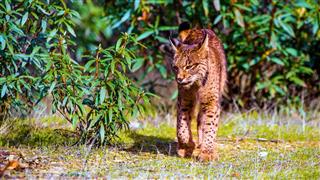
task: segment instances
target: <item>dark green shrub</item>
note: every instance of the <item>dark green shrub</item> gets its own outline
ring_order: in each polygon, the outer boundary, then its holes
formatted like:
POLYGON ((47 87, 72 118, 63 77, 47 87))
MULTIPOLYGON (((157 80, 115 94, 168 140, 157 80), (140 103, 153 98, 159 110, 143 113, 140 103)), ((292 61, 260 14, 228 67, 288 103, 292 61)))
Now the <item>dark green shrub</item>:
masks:
POLYGON ((78 14, 75 11, 69 10, 65 13, 67 9, 64 4, 54 2, 48 3, 44 3, 41 1, 14 1, 6 0, 0 2, 0 42, 1 46, 0 53, 0 87, 1 91, 0 112, 3 118, 7 116, 18 115, 18 116, 27 114, 46 94, 47 89, 46 84, 41 83, 41 78, 46 72, 46 67, 49 61, 48 56, 50 52, 55 51, 54 43, 58 40, 59 36, 69 36, 69 32, 73 32, 71 27, 73 23, 70 19, 78 14))
MULTIPOLYGON (((190 21, 194 26, 211 28, 215 30, 224 43, 228 61, 229 97, 228 104, 236 104, 246 108, 254 106, 265 107, 281 104, 292 104, 301 102, 302 95, 307 96, 306 102, 319 96, 319 66, 317 62, 319 58, 319 41, 320 37, 319 24, 320 20, 319 1, 315 0, 282 1, 274 0, 261 1, 253 0, 246 1, 232 0, 222 1, 218 0, 172 1, 174 0, 151 1, 138 0, 130 1, 115 0, 111 1, 102 1, 96 0, 88 3, 77 4, 82 14, 91 15, 98 21, 93 21, 89 18, 77 22, 80 28, 80 34, 86 38, 80 39, 81 44, 80 54, 99 44, 102 39, 104 45, 116 41, 112 37, 120 32, 135 33, 139 35, 137 39, 142 41, 148 47, 148 51, 142 49, 135 51, 142 57, 135 65, 136 69, 142 69, 143 74, 138 76, 138 80, 142 80, 151 72, 157 72, 165 79, 171 79, 169 66, 170 60, 164 57, 172 56, 168 50, 167 40, 170 35, 170 31, 175 30, 178 24, 183 21, 190 21), (96 26, 93 22, 99 22, 96 26)), ((153 86, 143 86, 151 90, 156 83, 152 82, 153 86)))
POLYGON ((52 97, 53 111, 57 111, 76 128, 80 135, 79 143, 88 143, 103 144, 110 143, 120 129, 128 127, 128 118, 134 118, 139 113, 145 113, 144 106, 149 104, 148 96, 151 94, 146 93, 136 86, 126 75, 127 69, 131 69, 135 56, 131 49, 141 45, 134 37, 127 34, 121 35, 117 42, 109 48, 94 48, 95 53, 82 56, 86 63, 80 63, 73 59, 76 45, 74 41, 77 37, 74 27, 75 22, 80 19, 80 15, 74 10, 70 9, 64 1, 43 2, 39 1, 11 1, 7 0, 0 3, 0 42, 1 46, 0 59, 0 88, 1 92, 0 103, 1 120, 16 116, 25 115, 45 97, 49 95, 52 97))

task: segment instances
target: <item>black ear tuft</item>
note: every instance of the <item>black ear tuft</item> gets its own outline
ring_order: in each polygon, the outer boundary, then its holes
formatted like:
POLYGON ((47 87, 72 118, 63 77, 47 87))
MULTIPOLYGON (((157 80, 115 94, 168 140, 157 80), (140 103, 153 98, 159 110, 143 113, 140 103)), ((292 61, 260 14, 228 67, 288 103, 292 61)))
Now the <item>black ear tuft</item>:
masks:
POLYGON ((190 29, 190 24, 188 22, 184 22, 180 24, 179 27, 178 32, 180 33, 182 31, 190 29))

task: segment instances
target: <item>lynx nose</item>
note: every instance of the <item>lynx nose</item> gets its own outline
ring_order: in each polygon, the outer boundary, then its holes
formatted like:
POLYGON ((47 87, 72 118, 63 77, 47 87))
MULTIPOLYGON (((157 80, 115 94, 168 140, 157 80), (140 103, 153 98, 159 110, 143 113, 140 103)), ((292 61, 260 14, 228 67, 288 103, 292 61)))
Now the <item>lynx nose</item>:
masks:
POLYGON ((183 82, 183 78, 177 78, 176 80, 178 84, 179 82, 179 84, 183 82))

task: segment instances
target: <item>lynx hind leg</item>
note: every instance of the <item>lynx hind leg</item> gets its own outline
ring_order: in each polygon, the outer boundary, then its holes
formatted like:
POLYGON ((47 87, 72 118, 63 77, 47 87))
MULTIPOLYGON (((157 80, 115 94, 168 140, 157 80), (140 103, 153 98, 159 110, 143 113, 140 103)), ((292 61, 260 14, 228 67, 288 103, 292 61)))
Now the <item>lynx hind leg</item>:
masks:
POLYGON ((202 136, 201 152, 197 158, 201 161, 207 161, 214 160, 218 159, 218 156, 216 148, 216 135, 218 128, 218 124, 220 116, 220 108, 219 104, 213 104, 202 108, 203 118, 201 119, 202 121, 202 136))
POLYGON ((183 157, 191 157, 192 154, 195 147, 195 143, 193 141, 191 129, 191 112, 193 107, 191 106, 194 105, 190 102, 185 102, 181 101, 183 102, 178 102, 178 109, 177 128, 177 133, 178 143, 177 152, 178 156, 183 157))

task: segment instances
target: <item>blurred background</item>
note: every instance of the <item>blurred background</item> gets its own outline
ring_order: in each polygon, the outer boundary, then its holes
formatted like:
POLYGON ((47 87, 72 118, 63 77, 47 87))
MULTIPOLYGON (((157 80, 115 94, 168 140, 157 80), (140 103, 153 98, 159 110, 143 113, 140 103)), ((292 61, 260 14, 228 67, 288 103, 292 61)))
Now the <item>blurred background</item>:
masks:
POLYGON ((182 22, 186 21, 191 23, 193 27, 214 29, 224 44, 228 63, 228 91, 223 104, 226 109, 240 108, 241 109, 286 107, 284 106, 297 107, 307 104, 313 106, 319 96, 320 85, 319 80, 320 67, 318 62, 320 57, 319 2, 314 0, 281 1, 269 0, 259 1, 255 0, 245 1, 232 0, 228 1, 212 0, 198 0, 194 1, 174 0, 97 1, 71 1, 66 4, 78 12, 80 17, 72 20, 75 25, 77 38, 75 38, 76 46, 74 54, 76 60, 80 62, 84 61, 81 55, 93 53, 100 43, 104 47, 108 47, 116 42, 122 32, 136 35, 138 41, 146 46, 135 50, 136 58, 130 74, 141 87, 148 91, 157 94, 171 106, 177 93, 170 65, 172 54, 168 41, 169 35, 176 36, 177 26, 182 22))

